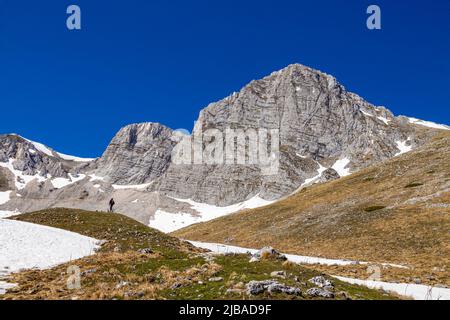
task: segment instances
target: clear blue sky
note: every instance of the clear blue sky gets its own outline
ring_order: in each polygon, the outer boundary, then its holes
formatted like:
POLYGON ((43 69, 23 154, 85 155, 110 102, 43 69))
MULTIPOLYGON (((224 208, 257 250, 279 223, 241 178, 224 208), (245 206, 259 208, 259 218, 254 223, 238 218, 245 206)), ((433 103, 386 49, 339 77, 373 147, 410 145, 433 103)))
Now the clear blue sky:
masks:
POLYGON ((107 1, 103 0, 40 1, 0 0, 0 133, 14 132, 48 145, 61 152, 83 156, 99 156, 119 128, 129 123, 150 121, 162 123, 170 127, 191 129, 201 108, 238 90, 252 79, 257 79, 296 61, 334 75, 345 86, 376 105, 385 105, 396 114, 404 114, 442 123, 450 124, 450 0, 349 1, 251 0, 150 0, 107 1), (82 31, 69 31, 66 27, 66 7, 71 4, 80 5, 82 12, 82 31), (382 10, 382 31, 371 31, 366 28, 366 9, 369 4, 378 4, 382 10))

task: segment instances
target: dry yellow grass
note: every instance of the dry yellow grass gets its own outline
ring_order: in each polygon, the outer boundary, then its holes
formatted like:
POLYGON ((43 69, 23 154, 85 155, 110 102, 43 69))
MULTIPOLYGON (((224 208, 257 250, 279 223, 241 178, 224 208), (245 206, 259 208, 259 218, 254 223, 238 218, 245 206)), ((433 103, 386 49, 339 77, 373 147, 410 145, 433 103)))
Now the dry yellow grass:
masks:
POLYGON ((381 263, 385 262, 405 265, 411 267, 410 271, 399 271, 401 276, 389 271, 386 273, 402 279, 412 275, 419 278, 424 282, 449 285, 450 249, 450 133, 446 132, 437 136, 427 145, 419 149, 368 168, 340 180, 309 187, 286 199, 266 207, 244 211, 177 231, 174 235, 184 239, 222 243, 227 242, 234 245, 257 248, 269 245, 287 253, 333 258, 348 259, 381 263))
MULTIPOLYGON (((97 254, 74 261, 46 270, 29 270, 10 275, 6 281, 18 284, 0 297, 0 299, 66 300, 70 299, 89 300, 117 299, 122 300, 169 299, 302 299, 314 299, 305 295, 295 297, 279 293, 267 293, 257 296, 249 296, 244 293, 245 284, 253 280, 267 280, 271 272, 282 270, 288 272, 288 278, 279 280, 291 286, 299 287, 304 292, 312 286, 307 280, 322 273, 291 264, 285 264, 275 259, 264 259, 257 263, 250 263, 247 255, 212 256, 181 241, 150 228, 124 216, 70 209, 53 209, 12 217, 14 219, 47 225, 77 232, 97 238, 107 240, 97 254), (73 271, 77 269, 80 273, 78 278, 73 271)), ((333 299, 396 299, 395 295, 333 280, 337 294, 333 299), (342 296, 339 292, 346 292, 342 296)))
POLYGON ((180 270, 173 270, 164 265, 159 266, 154 269, 150 268, 146 273, 132 271, 139 265, 149 264, 149 259, 155 259, 154 263, 158 265, 159 254, 143 255, 132 252, 120 253, 100 253, 95 256, 82 259, 56 267, 50 270, 34 270, 26 271, 12 275, 10 282, 19 283, 20 287, 14 288, 1 298, 19 300, 25 299, 44 300, 103 300, 118 299, 122 300, 145 299, 161 299, 161 291, 168 289, 176 283, 187 285, 207 278, 220 271, 220 266, 213 263, 206 263, 180 270), (69 267, 75 265, 82 271, 86 271, 83 275, 80 289, 70 289, 66 286, 70 276, 67 271, 69 267), (91 274, 88 270, 95 270, 91 274))

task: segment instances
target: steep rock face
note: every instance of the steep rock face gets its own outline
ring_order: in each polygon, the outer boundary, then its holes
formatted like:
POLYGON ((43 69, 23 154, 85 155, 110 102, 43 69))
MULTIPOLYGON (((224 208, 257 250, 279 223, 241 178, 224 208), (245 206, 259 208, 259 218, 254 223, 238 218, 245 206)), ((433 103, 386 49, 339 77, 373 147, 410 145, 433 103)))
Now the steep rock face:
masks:
POLYGON ((5 164, 7 163, 11 165, 14 170, 21 171, 23 175, 30 176, 39 175, 43 177, 51 176, 54 177, 66 177, 71 167, 61 159, 55 156, 49 156, 41 151, 31 142, 17 135, 0 135, 0 163, 5 164))
POLYGON ((317 175, 322 165, 326 169, 340 163, 346 171, 350 172, 396 155, 399 151, 398 141, 414 146, 422 142, 416 135, 416 128, 410 125, 407 120, 401 117, 397 118, 388 110, 382 107, 375 107, 358 96, 345 90, 333 77, 316 70, 301 65, 294 64, 263 79, 252 82, 240 91, 202 110, 193 133, 194 137, 209 129, 217 129, 224 133, 227 129, 246 130, 274 129, 279 131, 280 152, 279 157, 279 169, 275 175, 264 175, 259 166, 195 165, 171 165, 163 178, 159 179, 154 188, 166 194, 194 199, 197 201, 225 205, 242 201, 257 194, 266 199, 275 199, 288 194, 299 188, 304 181, 317 175))
POLYGON ((142 123, 140 124, 132 124, 121 129, 112 140, 104 154, 94 165, 98 168, 95 172, 96 175, 107 178, 112 183, 124 185, 133 184, 141 184, 152 181, 162 175, 170 164, 171 152, 177 141, 173 138, 173 131, 166 127, 156 123, 142 123))

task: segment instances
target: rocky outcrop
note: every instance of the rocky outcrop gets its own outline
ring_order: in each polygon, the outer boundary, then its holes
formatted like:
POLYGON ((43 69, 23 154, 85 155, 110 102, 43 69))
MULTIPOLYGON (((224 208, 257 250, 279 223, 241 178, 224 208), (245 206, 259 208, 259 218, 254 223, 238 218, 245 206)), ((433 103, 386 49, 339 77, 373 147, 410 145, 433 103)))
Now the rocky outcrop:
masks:
POLYGON ((322 173, 320 178, 319 183, 323 183, 339 179, 340 177, 340 176, 337 171, 331 168, 329 168, 322 173))
MULTIPOLYGON (((62 159, 56 156, 50 156, 44 153, 40 150, 31 142, 17 135, 12 134, 10 135, 0 135, 0 163, 10 163, 13 169, 16 170, 21 171, 23 175, 32 176, 39 175, 43 177, 51 176, 52 177, 66 177, 68 173, 72 168, 69 164, 65 163, 62 159)), ((49 148, 48 152, 52 152, 49 148)))
POLYGON ((301 295, 301 289, 295 287, 291 287, 272 280, 267 280, 263 281, 250 281, 246 286, 247 294, 253 296, 261 294, 267 292, 271 294, 278 293, 283 293, 289 295, 293 295, 297 296, 301 295))
POLYGON ((124 185, 134 184, 141 184, 152 181, 164 174, 171 162, 171 152, 177 141, 174 137, 172 130, 162 125, 155 123, 143 123, 139 124, 132 124, 121 129, 112 140, 104 154, 95 164, 97 168, 96 175, 107 178, 112 183, 124 185))

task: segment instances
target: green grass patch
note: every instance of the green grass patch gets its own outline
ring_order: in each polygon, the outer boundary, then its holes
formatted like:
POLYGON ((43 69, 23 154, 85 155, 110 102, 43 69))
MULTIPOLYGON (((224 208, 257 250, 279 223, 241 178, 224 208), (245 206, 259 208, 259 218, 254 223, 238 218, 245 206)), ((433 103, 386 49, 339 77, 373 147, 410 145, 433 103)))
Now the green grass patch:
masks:
MULTIPOLYGON (((186 250, 186 244, 175 238, 148 227, 122 215, 69 209, 50 209, 16 216, 12 219, 45 225, 75 232, 99 239, 109 240, 100 253, 80 260, 82 271, 96 270, 82 278, 83 292, 77 293, 97 300, 101 297, 123 299, 127 298, 126 292, 143 294, 130 297, 134 299, 209 300, 217 300, 228 299, 232 300, 249 299, 261 300, 304 299, 312 299, 305 294, 308 289, 314 286, 308 280, 323 273, 312 268, 274 260, 265 260, 250 264, 248 255, 235 255, 213 256, 211 263, 197 250, 186 250), (252 280, 260 281, 274 279, 269 275, 275 271, 285 271, 287 276, 283 278, 275 278, 278 282, 301 289, 303 294, 299 296, 266 293, 256 296, 248 296, 245 292, 245 285, 252 280), (136 252, 140 248, 152 248, 156 253, 148 256, 136 252), (124 281, 128 283, 122 289, 117 289, 117 285, 124 281), (222 281, 208 281, 212 277, 221 277, 222 281), (227 292, 228 289, 238 289, 242 292, 227 292), (115 246, 120 246, 121 250, 115 250, 115 246)), ((17 281, 24 290, 15 292, 21 297, 41 299, 49 292, 53 292, 51 299, 68 299, 72 294, 65 291, 66 281, 60 277, 66 265, 43 271, 30 271, 34 276, 27 275, 21 281, 17 281)), ((395 299, 395 297, 376 290, 343 283, 326 275, 335 284, 335 300, 347 297, 354 299, 395 299)))

